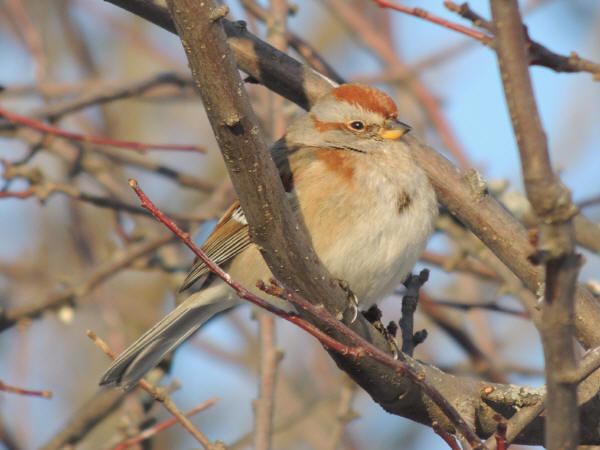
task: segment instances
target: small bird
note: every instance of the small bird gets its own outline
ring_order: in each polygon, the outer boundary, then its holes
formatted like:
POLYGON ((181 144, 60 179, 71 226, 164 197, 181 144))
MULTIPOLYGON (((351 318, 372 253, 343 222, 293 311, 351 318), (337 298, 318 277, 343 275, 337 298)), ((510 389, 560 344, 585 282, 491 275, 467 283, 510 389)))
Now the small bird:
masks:
MULTIPOLYGON (((397 106, 388 95, 372 87, 358 84, 345 84, 334 89, 316 101, 310 111, 295 119, 289 126, 285 136, 275 143, 271 151, 293 209, 299 220, 305 226, 317 254, 332 276, 346 282, 362 308, 368 308, 404 281, 421 255, 432 232, 438 209, 435 194, 424 172, 412 157, 409 141, 402 138, 411 128, 398 120, 397 106)), ((213 316, 241 303, 232 288, 210 272, 202 261, 197 259, 180 290, 186 290, 194 284, 199 288, 123 352, 103 375, 100 385, 116 384, 125 389, 131 388, 168 353, 184 341, 213 316)), ((222 217, 202 247, 205 253, 237 280, 252 291, 289 310, 284 300, 268 296, 255 287, 257 280, 267 280, 272 276, 256 245, 251 242, 247 221, 239 203, 235 202, 222 217)))

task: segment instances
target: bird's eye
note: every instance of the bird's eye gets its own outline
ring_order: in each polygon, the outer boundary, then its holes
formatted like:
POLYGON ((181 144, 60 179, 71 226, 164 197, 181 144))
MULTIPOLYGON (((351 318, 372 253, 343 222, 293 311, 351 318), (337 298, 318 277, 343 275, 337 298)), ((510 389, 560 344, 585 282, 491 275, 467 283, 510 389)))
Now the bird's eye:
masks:
POLYGON ((362 131, 365 129, 365 125, 364 122, 357 120, 348 122, 347 127, 350 129, 354 131, 362 131))

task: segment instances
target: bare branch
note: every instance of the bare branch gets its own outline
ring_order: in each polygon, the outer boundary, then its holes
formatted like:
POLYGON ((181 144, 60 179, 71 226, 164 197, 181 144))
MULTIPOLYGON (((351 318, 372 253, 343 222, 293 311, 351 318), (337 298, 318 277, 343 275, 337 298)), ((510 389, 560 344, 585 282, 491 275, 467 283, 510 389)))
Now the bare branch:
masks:
MULTIPOLYGON (((206 450, 225 450, 224 444, 220 441, 213 443, 190 422, 186 415, 181 412, 167 394, 165 388, 156 388, 150 385, 147 381, 142 379, 138 382, 138 386, 150 394, 153 399, 161 403, 169 412, 175 416, 176 420, 180 422, 183 427, 187 431, 198 440, 206 450)), ((106 355, 114 361, 115 355, 106 343, 101 339, 92 331, 88 329, 87 334, 90 339, 100 347, 106 355)))
MULTIPOLYGON (((564 56, 556 53, 530 38, 525 27, 522 28, 525 34, 525 48, 527 55, 527 63, 530 65, 536 65, 548 68, 558 72, 565 72, 569 73, 580 72, 587 72, 593 75, 595 81, 600 81, 600 64, 591 61, 580 57, 576 52, 571 52, 569 56, 564 56)), ((476 26, 484 29, 489 32, 492 36, 483 34, 483 37, 471 36, 479 40, 485 45, 492 46, 492 37, 496 32, 493 24, 472 10, 466 2, 459 5, 450 1, 445 1, 444 4, 448 9, 460 15, 464 18, 471 21, 476 26)))
POLYGON ((155 149, 185 151, 205 152, 204 148, 198 146, 188 145, 162 144, 146 144, 137 142, 125 141, 103 137, 87 135, 65 131, 55 127, 50 126, 29 118, 15 114, 0 108, 0 117, 6 118, 9 123, 27 126, 46 133, 74 141, 107 145, 141 152, 155 149))
POLYGON ((192 84, 191 79, 173 72, 163 72, 139 81, 129 82, 114 87, 110 86, 105 86, 87 91, 75 98, 45 106, 31 112, 31 116, 41 120, 47 120, 52 122, 65 115, 70 114, 91 106, 96 106, 117 100, 141 95, 158 86, 165 84, 172 84, 178 87, 191 86, 192 84))
MULTIPOLYGON (((158 433, 170 427, 178 422, 178 417, 173 418, 165 421, 149 428, 148 428, 135 437, 128 439, 116 446, 114 450, 124 450, 128 447, 142 442, 152 437, 158 433)), ((215 397, 201 403, 195 407, 182 413, 185 417, 189 417, 212 406, 217 402, 218 398, 215 397)))
POLYGON ((49 311, 53 311, 68 305, 75 305, 98 285, 125 267, 129 266, 137 259, 151 252, 164 245, 173 239, 172 235, 167 234, 140 244, 133 244, 127 252, 119 251, 114 260, 110 261, 94 270, 85 281, 58 294, 52 295, 37 305, 17 307, 7 310, 0 310, 0 332, 21 322, 26 323, 32 319, 36 318, 49 311))
POLYGON ((574 329, 574 295, 580 260, 574 253, 575 240, 572 219, 577 213, 577 208, 571 203, 569 191, 560 183, 551 166, 546 139, 539 116, 528 71, 525 34, 516 0, 491 1, 491 7, 496 35, 495 43, 505 95, 520 153, 523 176, 528 198, 533 208, 542 220, 535 259, 545 264, 545 300, 542 311, 542 322, 538 325, 542 336, 545 358, 545 367, 548 392, 546 401, 547 413, 547 422, 545 430, 546 444, 549 449, 574 449, 579 441, 579 418, 577 404, 577 384, 564 380, 576 369, 576 357, 573 343, 574 329))

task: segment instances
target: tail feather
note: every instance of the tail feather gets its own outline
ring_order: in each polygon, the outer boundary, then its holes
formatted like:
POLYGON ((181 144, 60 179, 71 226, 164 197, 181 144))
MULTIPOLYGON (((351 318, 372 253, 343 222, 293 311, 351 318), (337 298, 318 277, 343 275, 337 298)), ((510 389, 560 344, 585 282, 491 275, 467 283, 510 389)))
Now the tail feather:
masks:
POLYGON ((207 298, 207 290, 192 296, 156 324, 139 338, 116 359, 102 377, 100 381, 101 385, 116 384, 127 390, 135 386, 148 371, 158 364, 165 355, 184 341, 206 322, 215 315, 238 304, 239 300, 231 298, 221 298, 215 299, 214 295, 207 298))

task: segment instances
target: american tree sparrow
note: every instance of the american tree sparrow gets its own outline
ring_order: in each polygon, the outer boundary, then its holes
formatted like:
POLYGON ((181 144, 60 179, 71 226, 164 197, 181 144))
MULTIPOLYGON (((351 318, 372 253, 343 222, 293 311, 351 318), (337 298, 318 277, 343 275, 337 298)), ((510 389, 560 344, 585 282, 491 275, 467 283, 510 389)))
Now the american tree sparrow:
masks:
MULTIPOLYGON (((420 256, 432 232, 437 211, 435 194, 423 171, 411 156, 411 149, 402 137, 410 128, 398 120, 398 111, 392 99, 381 91, 365 85, 347 84, 334 89, 319 99, 309 112, 292 121, 285 136, 271 148, 272 155, 280 171, 282 181, 300 221, 305 225, 315 250, 333 277, 346 281, 362 307, 367 308, 390 292, 405 279, 420 256)), ((196 261, 180 290, 199 285, 197 290, 120 355, 102 377, 100 384, 118 384, 127 389, 133 386, 170 351, 180 344, 213 316, 242 302, 232 289, 211 273, 201 261, 196 261)), ((247 221, 237 201, 227 211, 202 247, 208 256, 229 272, 232 277, 257 293, 256 281, 269 279, 272 275, 256 247, 250 240, 247 221)), ((268 297, 280 307, 284 300, 268 297)))

